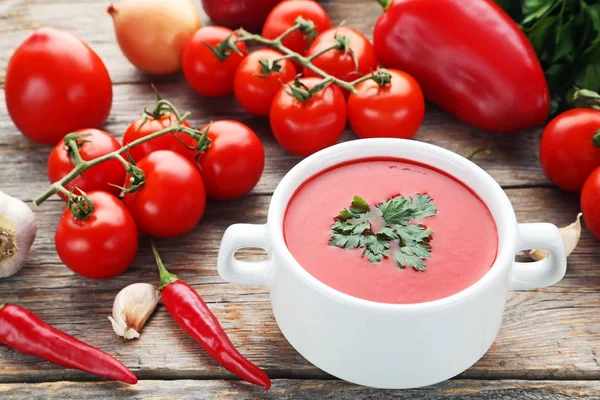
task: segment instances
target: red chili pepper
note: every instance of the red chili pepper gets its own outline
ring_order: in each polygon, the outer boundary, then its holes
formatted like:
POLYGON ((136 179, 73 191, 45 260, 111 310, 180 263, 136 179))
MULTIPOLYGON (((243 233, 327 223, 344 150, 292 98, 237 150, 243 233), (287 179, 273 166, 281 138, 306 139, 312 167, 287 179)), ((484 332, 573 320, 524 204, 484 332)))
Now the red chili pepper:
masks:
POLYGON ((215 316, 198 293, 190 286, 175 275, 168 272, 161 260, 156 247, 152 244, 153 250, 160 273, 160 286, 162 302, 176 322, 192 337, 218 362, 225 368, 239 377, 248 382, 261 386, 268 390, 272 384, 265 372, 242 356, 233 345, 215 316))
POLYGON ((12 304, 0 305, 0 342, 14 349, 23 353, 35 355, 53 363, 66 367, 81 370, 96 375, 131 384, 137 383, 137 378, 127 367, 110 355, 71 336, 57 329, 41 320, 32 312, 20 306, 12 304))
POLYGON ((386 10, 377 22, 373 34, 374 44, 378 59, 383 66, 402 70, 413 76, 419 83, 428 99, 465 122, 479 128, 496 132, 510 132, 522 130, 545 122, 548 116, 550 103, 549 91, 542 68, 531 44, 516 23, 492 0, 377 0, 386 10))

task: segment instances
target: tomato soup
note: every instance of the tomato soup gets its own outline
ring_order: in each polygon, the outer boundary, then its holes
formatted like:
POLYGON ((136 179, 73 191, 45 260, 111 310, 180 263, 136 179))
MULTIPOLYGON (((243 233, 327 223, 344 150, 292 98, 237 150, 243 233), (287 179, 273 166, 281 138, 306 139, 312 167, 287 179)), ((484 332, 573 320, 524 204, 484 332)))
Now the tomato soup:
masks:
POLYGON ((358 298, 385 303, 405 304, 425 302, 443 298, 464 290, 482 278, 492 266, 497 255, 498 239, 496 225, 487 207, 472 191, 455 179, 435 169, 403 160, 369 159, 334 167, 310 179, 300 187, 289 202, 284 221, 284 234, 288 249, 301 266, 318 280, 339 291, 358 298), (360 201, 353 202, 354 196, 360 196, 360 201))

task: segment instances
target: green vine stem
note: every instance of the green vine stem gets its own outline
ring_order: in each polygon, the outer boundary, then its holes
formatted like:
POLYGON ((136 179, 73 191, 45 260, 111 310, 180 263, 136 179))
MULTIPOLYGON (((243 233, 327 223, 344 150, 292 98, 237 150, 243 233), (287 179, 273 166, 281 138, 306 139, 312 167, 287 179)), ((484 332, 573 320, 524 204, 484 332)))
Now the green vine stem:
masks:
MULTIPOLYGON (((389 73, 383 69, 381 69, 350 82, 339 79, 329 74, 313 64, 312 61, 320 55, 327 51, 331 51, 340 48, 340 43, 334 43, 326 49, 310 57, 306 57, 287 48, 282 42, 285 37, 295 31, 300 30, 304 33, 312 22, 299 17, 296 21, 296 24, 278 37, 274 39, 267 39, 257 34, 253 34, 240 27, 236 32, 238 37, 233 42, 227 39, 216 47, 228 45, 233 46, 232 50, 238 49, 234 43, 241 42, 251 41, 261 45, 269 47, 278 51, 284 55, 276 61, 284 59, 290 59, 312 71, 325 80, 318 85, 321 89, 331 84, 335 84, 341 88, 353 93, 357 93, 355 86, 360 83, 370 79, 374 80, 382 85, 389 83, 390 79, 382 78, 382 76, 389 76, 389 73)), ((299 98, 299 100, 307 100, 305 99, 299 98)), ((341 37, 338 41, 342 40, 341 37)))
MULTIPOLYGON (((76 198, 81 196, 75 195, 64 188, 64 186, 73 180, 73 179, 87 170, 99 164, 108 160, 115 159, 121 162, 124 166, 128 173, 137 178, 136 173, 141 172, 143 178, 143 172, 134 165, 123 158, 122 154, 127 152, 132 148, 138 145, 156 138, 167 134, 182 133, 191 137, 198 142, 197 148, 207 148, 207 142, 206 131, 201 131, 187 127, 178 122, 176 122, 169 127, 138 139, 126 145, 115 151, 89 161, 82 160, 79 151, 77 140, 82 139, 86 135, 71 135, 65 145, 72 151, 75 166, 71 171, 61 179, 51 184, 45 192, 32 201, 37 207, 50 197, 58 192, 65 194, 68 198, 74 202, 79 202, 76 198)), ((86 201, 91 204, 89 200, 86 201)))

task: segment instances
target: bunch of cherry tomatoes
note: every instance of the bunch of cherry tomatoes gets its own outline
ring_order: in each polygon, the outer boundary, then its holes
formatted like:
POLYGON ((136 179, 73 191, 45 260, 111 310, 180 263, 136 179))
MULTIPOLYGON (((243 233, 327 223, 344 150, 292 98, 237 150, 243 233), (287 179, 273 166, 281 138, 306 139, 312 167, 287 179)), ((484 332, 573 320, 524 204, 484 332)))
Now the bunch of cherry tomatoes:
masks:
MULTIPOLYGON (((240 39, 236 33, 226 27, 209 26, 199 29, 187 43, 183 56, 183 70, 186 78, 193 89, 203 96, 218 97, 233 94, 244 109, 255 115, 268 116, 273 134, 282 147, 295 155, 306 156, 336 143, 345 129, 347 122, 359 137, 393 137, 412 138, 423 121, 425 107, 423 94, 415 79, 402 71, 390 70, 391 82, 381 86, 373 79, 356 84, 356 93, 351 93, 333 84, 304 98, 291 95, 289 85, 300 75, 304 76, 296 80, 296 86, 308 91, 323 81, 324 77, 272 49, 262 48, 249 53, 246 43, 242 41, 236 43, 237 51, 218 52, 219 45, 226 41, 240 39), (276 68, 265 68, 270 64, 276 64, 276 68)), ((373 45, 363 34, 349 27, 331 27, 330 19, 323 7, 312 0, 296 0, 279 3, 268 15, 262 31, 262 38, 274 40, 295 25, 298 17, 314 22, 314 31, 308 34, 299 29, 284 37, 281 43, 290 50, 308 58, 313 65, 327 74, 346 82, 351 82, 377 70, 378 62, 373 45)))

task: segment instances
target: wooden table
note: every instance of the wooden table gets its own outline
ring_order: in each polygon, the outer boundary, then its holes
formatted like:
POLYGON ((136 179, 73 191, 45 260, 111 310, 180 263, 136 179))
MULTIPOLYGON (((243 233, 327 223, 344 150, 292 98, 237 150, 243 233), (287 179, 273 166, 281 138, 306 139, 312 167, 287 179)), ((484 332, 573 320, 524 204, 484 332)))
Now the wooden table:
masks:
MULTIPOLYGON (((237 380, 214 361, 175 324, 161 305, 146 326, 140 339, 126 342, 115 336, 108 320, 114 297, 121 288, 135 282, 159 283, 147 237, 142 239, 137 258, 127 273, 109 281, 94 281, 74 275, 58 260, 52 239, 64 203, 55 197, 35 210, 40 228, 28 263, 18 275, 0 281, 0 301, 23 304, 50 323, 118 357, 141 378, 137 386, 101 381, 79 371, 67 370, 0 345, 0 399, 68 397, 73 398, 290 398, 500 399, 600 398, 600 242, 584 231, 579 247, 570 258, 566 277, 554 287, 532 291, 515 291, 510 296, 501 332, 492 348, 478 363, 457 378, 432 387, 405 391, 379 391, 339 381, 308 363, 286 342, 273 319, 267 290, 224 283, 216 271, 217 250, 223 231, 234 222, 263 223, 270 197, 279 180, 299 159, 288 154, 276 144, 264 119, 253 117, 242 111, 233 98, 211 100, 198 97, 180 76, 153 78, 137 72, 123 57, 115 41, 110 17, 103 12, 109 1, 75 0, 1 0, 0 5, 0 88, 10 55, 18 44, 36 28, 47 26, 68 29, 87 41, 105 61, 114 82, 114 105, 105 129, 121 137, 127 125, 154 99, 149 83, 156 82, 160 91, 182 109, 192 111, 191 121, 197 127, 211 120, 233 118, 253 127, 264 142, 267 157, 266 168, 260 183, 247 197, 231 202, 209 202, 206 215, 198 227, 183 238, 159 241, 164 261, 203 296, 241 352, 268 372, 274 386, 268 393, 237 380)), ((505 189, 513 204, 520 222, 548 221, 559 225, 571 223, 578 211, 578 197, 553 187, 542 172, 538 158, 539 129, 512 135, 490 135, 467 126, 428 104, 427 117, 416 139, 433 143, 464 155, 480 145, 488 145, 493 153, 477 155, 476 162, 489 172, 505 189)), ((50 148, 32 143, 18 132, 5 112, 4 91, 0 93, 0 190, 29 202, 47 186, 46 163, 50 148)), ((370 35, 380 9, 374 1, 366 0, 323 1, 336 25, 342 21, 370 35)), ((245 252, 248 258, 262 257, 257 253, 245 252)), ((342 140, 355 138, 349 131, 342 140)))

